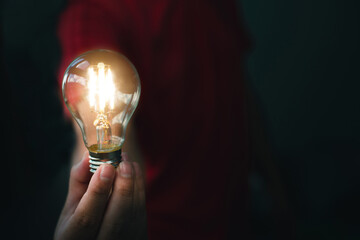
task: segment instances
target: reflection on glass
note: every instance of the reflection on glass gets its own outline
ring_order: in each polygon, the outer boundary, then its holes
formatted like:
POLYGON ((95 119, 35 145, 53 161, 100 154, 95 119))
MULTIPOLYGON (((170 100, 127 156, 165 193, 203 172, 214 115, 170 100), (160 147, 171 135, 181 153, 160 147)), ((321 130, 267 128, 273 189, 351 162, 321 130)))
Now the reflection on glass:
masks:
POLYGON ((138 103, 140 95, 140 82, 138 74, 135 68, 129 60, 123 55, 107 50, 94 50, 86 53, 80 56, 71 63, 65 73, 63 81, 63 96, 66 104, 82 131, 84 143, 91 153, 106 153, 115 151, 120 149, 124 143, 126 127, 138 103))

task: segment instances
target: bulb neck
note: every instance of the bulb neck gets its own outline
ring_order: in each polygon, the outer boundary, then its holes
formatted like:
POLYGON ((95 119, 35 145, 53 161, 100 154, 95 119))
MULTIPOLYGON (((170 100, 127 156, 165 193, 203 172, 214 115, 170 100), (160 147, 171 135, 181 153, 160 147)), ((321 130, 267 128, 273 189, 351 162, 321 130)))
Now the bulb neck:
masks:
POLYGON ((95 173, 98 167, 99 168, 101 164, 105 164, 105 163, 113 165, 116 169, 120 163, 122 158, 121 155, 121 149, 118 149, 118 150, 111 152, 99 153, 101 152, 93 152, 89 151, 89 154, 90 172, 95 173))

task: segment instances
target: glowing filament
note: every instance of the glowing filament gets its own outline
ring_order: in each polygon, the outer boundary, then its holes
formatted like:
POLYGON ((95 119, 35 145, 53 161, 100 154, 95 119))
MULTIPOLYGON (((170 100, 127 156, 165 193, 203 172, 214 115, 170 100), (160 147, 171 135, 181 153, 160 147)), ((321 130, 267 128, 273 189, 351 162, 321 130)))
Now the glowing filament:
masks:
POLYGON ((96 112, 103 113, 114 109, 115 99, 114 100, 115 92, 115 87, 111 70, 109 65, 105 65, 105 64, 101 62, 94 66, 89 68, 88 72, 89 76, 88 89, 88 93, 89 103, 90 107, 94 108, 96 112))
POLYGON ((95 73, 93 67, 89 68, 89 80, 88 84, 89 94, 89 101, 90 107, 94 107, 95 106, 96 98, 96 83, 97 81, 95 73))

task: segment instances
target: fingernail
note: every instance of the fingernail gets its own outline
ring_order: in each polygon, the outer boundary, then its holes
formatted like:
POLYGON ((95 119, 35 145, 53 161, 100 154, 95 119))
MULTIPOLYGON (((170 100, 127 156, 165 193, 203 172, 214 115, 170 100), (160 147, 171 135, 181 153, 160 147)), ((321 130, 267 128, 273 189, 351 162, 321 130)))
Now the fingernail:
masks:
POLYGON ((122 154, 122 160, 125 161, 129 161, 129 158, 127 152, 122 152, 121 156, 122 154))
POLYGON ((122 161, 120 164, 120 173, 122 177, 126 178, 130 178, 132 174, 132 168, 130 163, 126 161, 122 161))
POLYGON ((101 171, 100 176, 101 180, 105 181, 109 181, 113 179, 115 173, 115 169, 112 165, 108 164, 103 164, 101 167, 101 171))

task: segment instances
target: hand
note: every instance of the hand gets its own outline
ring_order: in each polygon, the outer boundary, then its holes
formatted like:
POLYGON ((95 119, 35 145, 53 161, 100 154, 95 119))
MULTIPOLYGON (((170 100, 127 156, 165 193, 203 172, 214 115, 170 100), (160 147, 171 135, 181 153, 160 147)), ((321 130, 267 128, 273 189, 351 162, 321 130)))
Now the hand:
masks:
POLYGON ((75 239, 79 240, 98 239, 104 240, 117 239, 147 239, 144 183, 140 168, 137 163, 128 161, 126 154, 123 154, 123 160, 117 169, 108 164, 104 164, 93 174, 89 173, 88 153, 76 166, 71 169, 68 195, 65 205, 59 219, 55 232, 55 240, 68 240, 75 239))

